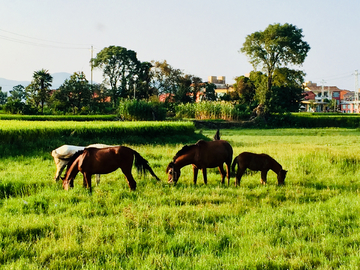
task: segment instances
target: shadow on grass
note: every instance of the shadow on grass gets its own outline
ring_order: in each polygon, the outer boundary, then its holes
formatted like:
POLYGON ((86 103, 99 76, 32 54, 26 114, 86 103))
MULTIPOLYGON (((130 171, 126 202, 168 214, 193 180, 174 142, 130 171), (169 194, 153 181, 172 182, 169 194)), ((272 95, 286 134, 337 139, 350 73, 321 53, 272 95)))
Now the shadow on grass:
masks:
POLYGON ((113 145, 155 145, 153 146, 159 145, 194 144, 200 139, 208 141, 212 139, 201 134, 193 133, 195 134, 187 135, 177 134, 166 136, 149 137, 139 136, 106 137, 83 138, 80 136, 73 136, 50 138, 46 140, 42 140, 22 141, 15 144, 0 144, 0 158, 14 157, 19 156, 35 156, 40 155, 45 152, 51 153, 51 151, 65 144, 83 146, 98 143, 113 145))

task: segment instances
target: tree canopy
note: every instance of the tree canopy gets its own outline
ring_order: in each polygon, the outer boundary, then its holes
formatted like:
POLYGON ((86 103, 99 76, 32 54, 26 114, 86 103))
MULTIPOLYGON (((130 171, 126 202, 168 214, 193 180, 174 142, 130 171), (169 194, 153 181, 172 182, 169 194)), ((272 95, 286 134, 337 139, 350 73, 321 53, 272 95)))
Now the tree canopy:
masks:
POLYGON ((75 72, 69 79, 65 80, 63 84, 59 88, 58 90, 54 92, 52 98, 55 108, 62 111, 67 112, 71 108, 73 113, 79 112, 83 107, 89 106, 90 102, 93 97, 93 94, 91 90, 91 86, 88 82, 83 72, 75 72))
POLYGON ((26 87, 26 91, 28 95, 28 102, 35 106, 37 108, 40 104, 41 112, 43 112, 45 102, 49 99, 52 83, 53 78, 50 74, 48 70, 42 69, 43 70, 35 71, 33 74, 33 79, 30 84, 26 87))
POLYGON ((142 63, 137 58, 136 52, 119 46, 109 46, 100 51, 95 58, 91 59, 93 67, 103 68, 104 82, 110 85, 110 90, 109 92, 114 106, 115 108, 120 97, 129 98, 136 98, 136 90, 139 89, 140 93, 137 98, 147 96, 150 94, 143 92, 150 90, 148 85, 150 81, 149 75, 151 64, 147 62, 142 63))
POLYGON ((265 112, 270 109, 269 103, 271 96, 271 90, 273 83, 273 77, 274 73, 277 68, 286 67, 290 65, 302 65, 311 47, 303 39, 302 29, 298 29, 295 25, 285 23, 284 25, 278 24, 269 25, 264 31, 258 31, 247 36, 243 45, 240 51, 248 56, 250 62, 253 66, 255 70, 259 67, 267 74, 267 87, 265 93, 265 98, 264 102, 265 112))

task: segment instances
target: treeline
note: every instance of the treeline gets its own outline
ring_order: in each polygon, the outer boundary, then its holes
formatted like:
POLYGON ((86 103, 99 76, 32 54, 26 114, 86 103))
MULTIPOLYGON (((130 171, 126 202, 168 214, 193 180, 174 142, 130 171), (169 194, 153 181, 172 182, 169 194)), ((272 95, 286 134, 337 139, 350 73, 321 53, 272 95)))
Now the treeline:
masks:
POLYGON ((249 76, 240 76, 235 78, 236 82, 233 86, 234 91, 221 96, 215 94, 216 84, 204 82, 198 77, 183 72, 179 69, 174 68, 165 61, 142 62, 138 60, 135 52, 119 46, 110 46, 102 50, 92 61, 93 67, 103 69, 104 81, 100 84, 93 84, 89 82, 83 72, 76 72, 57 89, 52 89, 52 77, 48 70, 43 69, 34 72, 32 81, 28 86, 16 85, 8 94, 0 91, 0 105, 5 112, 13 114, 34 115, 77 115, 118 114, 123 120, 162 120, 168 117, 205 119, 216 119, 237 120, 249 117, 255 108, 260 104, 264 104, 264 100, 268 99, 266 110, 275 113, 294 112, 298 111, 302 95, 303 72, 285 68, 277 69, 272 79, 271 99, 269 96, 269 91, 265 91, 269 77, 261 72, 251 72, 249 76), (218 101, 228 101, 222 104, 218 101))
POLYGON ((138 60, 135 52, 119 46, 110 46, 102 50, 92 61, 93 68, 102 68, 104 80, 101 84, 93 84, 89 82, 83 72, 76 72, 57 89, 52 88, 52 77, 48 70, 43 69, 34 72, 32 81, 28 86, 16 85, 9 93, 0 91, 0 105, 5 112, 15 114, 76 114, 80 115, 91 114, 113 114, 119 109, 120 101, 129 100, 162 101, 166 103, 194 103, 198 97, 201 90, 207 94, 202 96, 202 100, 215 100, 215 84, 203 83, 200 78, 183 72, 179 69, 174 68, 165 61, 161 62, 142 62, 138 60))
MULTIPOLYGON (((11 113, 32 114, 43 113, 54 114, 94 114, 113 113, 119 109, 119 105, 122 100, 155 100, 173 104, 166 107, 168 114, 176 115, 174 108, 179 104, 184 104, 202 101, 214 101, 218 99, 215 94, 216 85, 208 82, 202 82, 201 78, 184 72, 169 65, 166 61, 143 62, 138 59, 135 51, 118 46, 109 46, 100 51, 91 61, 92 68, 102 68, 104 80, 101 85, 90 85, 83 72, 75 73, 57 89, 51 89, 52 78, 48 71, 44 69, 34 72, 32 82, 26 87, 19 85, 12 90, 8 98, 5 93, 0 92, 0 105, 4 103, 4 110, 11 113)), ((246 114, 254 111, 257 116, 266 117, 273 113, 281 113, 298 111, 303 92, 302 84, 305 76, 304 72, 287 67, 301 65, 304 61, 310 48, 307 42, 303 40, 302 30, 293 25, 286 23, 284 25, 278 24, 269 25, 264 31, 259 31, 247 36, 243 45, 240 49, 248 58, 254 69, 249 76, 237 76, 233 92, 227 94, 220 99, 234 102, 237 110, 246 114), (261 69, 264 73, 256 71, 261 69)), ((161 118, 162 112, 160 105, 151 109, 151 118, 161 118)), ((211 118, 220 113, 207 114, 203 112, 196 113, 195 117, 204 117, 211 118)), ((140 109, 149 109, 147 103, 134 104, 130 106, 146 106, 140 109)), ((229 113, 221 113, 221 118, 229 118, 229 113)), ((236 118, 237 113, 230 113, 232 119, 236 118)), ((128 105, 122 105, 121 110, 128 105)), ((123 113, 125 118, 130 116, 123 113)))

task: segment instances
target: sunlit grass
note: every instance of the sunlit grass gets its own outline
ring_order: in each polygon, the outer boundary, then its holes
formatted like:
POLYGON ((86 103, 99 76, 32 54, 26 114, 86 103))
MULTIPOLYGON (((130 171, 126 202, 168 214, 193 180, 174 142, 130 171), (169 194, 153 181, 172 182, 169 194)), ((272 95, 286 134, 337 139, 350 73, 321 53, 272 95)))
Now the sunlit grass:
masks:
MULTIPOLYGON (((141 178, 132 170, 138 184, 137 191, 131 192, 121 171, 101 176, 101 185, 95 186, 92 196, 82 186, 82 176, 78 176, 75 181, 75 188, 67 192, 53 180, 55 169, 50 153, 40 151, 38 155, 7 157, 0 160, 0 185, 2 197, 0 211, 0 262, 3 268, 24 269, 53 268, 80 269, 312 269, 358 269, 360 265, 360 177, 359 173, 360 147, 358 143, 359 131, 354 129, 312 129, 306 130, 285 129, 281 130, 221 130, 221 138, 229 141, 234 149, 234 156, 246 151, 269 154, 279 161, 288 172, 285 187, 277 186, 276 175, 269 171, 267 187, 260 184, 260 173, 249 173, 243 176, 240 187, 235 187, 233 177, 230 186, 220 184, 220 176, 217 168, 208 170, 208 185, 204 185, 200 172, 197 186, 193 184, 191 166, 184 167, 177 186, 167 185, 166 165, 184 144, 127 144, 146 158, 162 182, 158 182, 149 175, 141 178)), ((212 138, 215 130, 202 130, 202 134, 212 138)))

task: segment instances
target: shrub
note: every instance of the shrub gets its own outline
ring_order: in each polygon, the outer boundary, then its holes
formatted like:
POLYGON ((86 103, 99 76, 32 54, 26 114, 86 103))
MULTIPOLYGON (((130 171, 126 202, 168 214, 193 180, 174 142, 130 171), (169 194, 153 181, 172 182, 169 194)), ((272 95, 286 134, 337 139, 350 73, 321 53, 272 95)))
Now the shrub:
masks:
POLYGON ((136 120, 140 121, 159 120, 165 120, 166 114, 166 109, 162 103, 158 102, 150 102, 142 100, 124 100, 120 102, 118 113, 122 120, 132 120, 130 121, 136 120))

